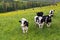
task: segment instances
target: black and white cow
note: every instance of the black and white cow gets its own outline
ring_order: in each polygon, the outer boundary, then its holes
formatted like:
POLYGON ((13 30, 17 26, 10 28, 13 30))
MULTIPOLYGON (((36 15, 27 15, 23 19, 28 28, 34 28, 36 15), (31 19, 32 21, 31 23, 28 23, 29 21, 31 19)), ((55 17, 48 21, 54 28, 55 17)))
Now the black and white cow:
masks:
POLYGON ((52 20, 50 15, 44 15, 43 18, 44 21, 47 25, 47 27, 50 27, 51 25, 52 20))
POLYGON ((38 23, 39 28, 43 28, 44 23, 43 18, 43 12, 39 12, 38 11, 37 16, 34 17, 34 19, 36 23, 37 25, 38 23))
POLYGON ((26 33, 28 30, 28 21, 24 18, 23 18, 19 21, 21 24, 21 25, 23 33, 26 33))
POLYGON ((51 15, 53 18, 54 14, 54 11, 56 10, 50 10, 49 15, 51 15))

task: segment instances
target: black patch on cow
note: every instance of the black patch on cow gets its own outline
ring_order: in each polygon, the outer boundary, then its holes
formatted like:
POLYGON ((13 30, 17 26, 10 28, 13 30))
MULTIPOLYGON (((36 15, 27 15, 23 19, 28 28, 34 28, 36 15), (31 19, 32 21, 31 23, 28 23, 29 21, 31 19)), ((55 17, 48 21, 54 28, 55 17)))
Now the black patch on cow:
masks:
POLYGON ((44 22, 42 18, 41 20, 37 21, 39 22, 39 24, 44 22))
POLYGON ((49 15, 52 17, 53 17, 53 15, 49 15))
POLYGON ((28 22, 26 21, 24 21, 24 25, 28 27, 28 22))
POLYGON ((43 12, 39 12, 38 11, 37 16, 43 16, 43 12))
POLYGON ((52 12, 53 12, 52 10, 51 13, 49 14, 54 14, 52 12))
POLYGON ((52 13, 49 14, 54 14, 52 15, 50 16, 53 17, 53 15, 55 14, 52 12, 56 10, 54 10, 50 12, 52 13))
POLYGON ((45 23, 49 23, 53 20, 51 20, 51 16, 47 15, 46 15, 42 17, 44 18, 43 19, 45 23))
POLYGON ((51 17, 48 16, 47 21, 46 23, 50 23, 51 21, 51 17))
POLYGON ((43 17, 40 21, 38 16, 36 19, 36 22, 41 23, 43 23, 44 22, 43 17))

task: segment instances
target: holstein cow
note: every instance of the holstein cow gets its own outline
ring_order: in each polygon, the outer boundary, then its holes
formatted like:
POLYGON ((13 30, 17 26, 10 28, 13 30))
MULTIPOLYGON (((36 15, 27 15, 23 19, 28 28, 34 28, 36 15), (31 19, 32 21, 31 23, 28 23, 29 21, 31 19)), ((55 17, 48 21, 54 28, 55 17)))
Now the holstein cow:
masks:
POLYGON ((49 15, 51 15, 53 18, 54 12, 56 10, 50 10, 49 15))
POLYGON ((52 19, 51 20, 51 15, 44 15, 43 18, 44 21, 47 25, 47 27, 50 27, 52 19))
POLYGON ((43 28, 44 23, 43 16, 43 12, 39 12, 36 14, 38 15, 34 17, 34 19, 36 23, 37 25, 38 23, 39 28, 43 28))
POLYGON ((19 21, 21 24, 21 25, 23 33, 26 33, 28 30, 28 21, 24 18, 23 18, 19 21))

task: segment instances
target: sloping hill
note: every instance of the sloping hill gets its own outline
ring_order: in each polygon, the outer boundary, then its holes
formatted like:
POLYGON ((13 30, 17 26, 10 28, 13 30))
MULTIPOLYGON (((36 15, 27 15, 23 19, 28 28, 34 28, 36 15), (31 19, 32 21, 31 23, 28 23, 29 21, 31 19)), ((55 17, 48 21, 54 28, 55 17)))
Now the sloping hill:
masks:
POLYGON ((24 10, 20 10, 12 12, 11 12, 0 14, 0 40, 60 40, 60 4, 59 2, 57 6, 55 5, 54 5, 43 7, 39 8, 41 7, 34 8, 34 11, 33 9, 32 11, 33 8, 24 10), (48 11, 52 9, 56 10, 55 11, 55 12, 54 16, 52 20, 52 24, 50 28, 48 28, 47 29, 46 24, 43 29, 40 29, 35 25, 34 20, 34 16, 36 15, 36 11, 37 12, 43 11, 45 15, 46 14, 47 14, 50 12, 48 11), (21 29, 19 21, 22 17, 27 18, 25 19, 29 20, 29 30, 27 34, 23 34, 21 29))

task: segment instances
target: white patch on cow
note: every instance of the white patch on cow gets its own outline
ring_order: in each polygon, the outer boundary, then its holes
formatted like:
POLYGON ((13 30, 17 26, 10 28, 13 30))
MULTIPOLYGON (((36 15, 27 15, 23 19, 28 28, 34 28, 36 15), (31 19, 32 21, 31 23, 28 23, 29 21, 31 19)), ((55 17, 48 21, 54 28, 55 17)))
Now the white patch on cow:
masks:
POLYGON ((40 22, 42 18, 43 17, 39 17, 40 22))
POLYGON ((36 18, 39 16, 35 16, 34 19, 36 23, 36 18))
POLYGON ((51 17, 51 13, 49 16, 51 17))
POLYGON ((28 28, 29 27, 22 27, 23 33, 25 33, 26 32, 27 34, 28 28))
POLYGON ((24 18, 20 19, 26 21, 26 19, 24 18))
POLYGON ((42 17, 39 17, 40 24, 39 22, 38 26, 39 24, 39 28, 43 28, 44 23, 45 22, 41 23, 42 17))
POLYGON ((54 14, 54 10, 50 10, 49 15, 52 15, 54 14), (51 13, 52 11, 52 14, 51 13))
POLYGON ((38 22, 36 22, 36 18, 39 16, 35 16, 34 19, 35 23, 38 24, 38 22))
POLYGON ((50 12, 54 13, 54 10, 50 10, 49 14, 50 13, 52 13, 50 12))
POLYGON ((22 19, 21 24, 22 28, 24 25, 24 21, 22 19))
POLYGON ((39 23, 39 28, 43 28, 44 22, 40 24, 39 23))
POLYGON ((24 18, 22 18, 21 21, 21 26, 24 26, 24 21, 28 21, 24 18))

